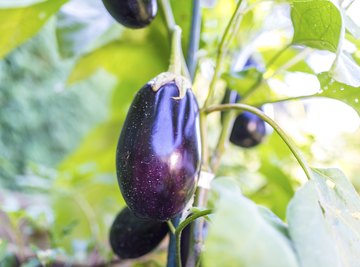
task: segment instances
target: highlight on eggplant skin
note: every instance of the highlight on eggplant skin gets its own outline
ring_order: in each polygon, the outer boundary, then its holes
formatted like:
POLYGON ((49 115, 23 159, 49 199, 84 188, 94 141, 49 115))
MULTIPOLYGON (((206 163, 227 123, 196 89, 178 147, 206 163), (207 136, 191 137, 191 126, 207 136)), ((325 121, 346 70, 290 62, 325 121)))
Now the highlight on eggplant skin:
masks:
POLYGON ((129 28, 137 29, 147 27, 155 17, 158 9, 156 0, 103 0, 103 3, 107 10, 113 18, 121 24, 129 28))
POLYGON ((110 229, 110 244, 114 253, 118 255, 122 259, 131 259, 140 257, 150 252, 158 246, 165 237, 169 231, 168 226, 166 222, 160 222, 151 220, 147 220, 139 218, 132 213, 128 207, 125 207, 116 217, 110 229))
POLYGON ((158 91, 154 92, 149 84, 140 89, 133 101, 128 112, 118 143, 116 158, 117 176, 121 192, 128 206, 137 216, 162 221, 166 221, 174 217, 182 211, 193 195, 197 182, 201 158, 201 147, 199 127, 199 108, 195 97, 189 88, 182 99, 176 99, 179 95, 179 90, 175 82, 169 82, 160 87, 158 91))

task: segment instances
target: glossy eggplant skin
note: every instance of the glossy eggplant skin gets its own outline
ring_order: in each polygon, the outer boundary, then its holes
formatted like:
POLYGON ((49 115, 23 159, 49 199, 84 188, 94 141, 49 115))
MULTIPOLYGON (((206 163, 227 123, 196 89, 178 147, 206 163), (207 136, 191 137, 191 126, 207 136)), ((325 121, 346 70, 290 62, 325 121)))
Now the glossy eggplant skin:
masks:
POLYGON ((103 0, 104 5, 113 18, 126 27, 135 29, 139 28, 143 28, 150 24, 155 17, 157 13, 157 4, 156 0, 103 0))
POLYGON ((140 257, 148 253, 157 247, 167 234, 169 230, 167 223, 149 220, 146 220, 139 218, 132 213, 128 207, 126 207, 117 215, 110 229, 110 244, 114 253, 118 255, 122 259, 131 259, 140 257))
POLYGON ((201 147, 199 129, 199 108, 195 97, 189 88, 182 99, 173 99, 179 96, 178 87, 173 81, 161 86, 158 91, 154 92, 148 83, 136 95, 131 105, 119 139, 116 157, 117 177, 122 194, 128 206, 137 216, 162 221, 169 220, 182 211, 194 193, 197 182, 201 156, 201 147))
MULTIPOLYGON (((233 126, 230 136, 230 142, 237 146, 244 148, 251 148, 256 146, 261 143, 266 135, 266 129, 265 122, 261 118, 250 112, 245 111, 236 117, 233 126)), ((236 103, 240 100, 240 96, 237 92, 233 90, 227 89, 222 103, 236 103)), ((222 121, 223 119, 223 113, 222 115, 222 121)))

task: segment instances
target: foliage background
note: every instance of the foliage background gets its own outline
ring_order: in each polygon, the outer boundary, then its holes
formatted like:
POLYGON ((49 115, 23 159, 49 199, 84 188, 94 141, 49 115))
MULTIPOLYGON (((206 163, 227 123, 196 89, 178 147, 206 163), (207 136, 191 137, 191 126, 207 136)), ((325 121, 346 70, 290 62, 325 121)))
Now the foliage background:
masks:
MULTIPOLYGON (((0 2, 0 251, 0 266, 13 266, 19 251, 25 256, 24 267, 48 263, 55 259, 91 265, 110 261, 113 257, 108 244, 108 230, 116 214, 124 205, 117 185, 114 160, 116 144, 127 110, 136 91, 146 82, 167 68, 169 55, 169 38, 161 13, 147 29, 132 31, 117 25, 108 15, 99 1, 71 0, 54 1, 48 0, 4 1, 0 2)), ((300 1, 247 1, 252 8, 246 13, 227 54, 223 76, 217 87, 216 101, 220 103, 226 82, 242 93, 256 77, 256 73, 244 73, 241 80, 232 72, 248 55, 253 55, 267 64, 275 54, 289 44, 293 44, 264 72, 271 76, 247 102, 255 105, 272 102, 273 116, 295 140, 312 164, 319 167, 340 166, 360 190, 359 165, 359 132, 357 128, 360 96, 358 83, 359 67, 335 69, 336 81, 329 79, 327 72, 316 72, 313 62, 323 56, 333 57, 336 51, 346 63, 350 54, 352 62, 359 61, 359 26, 344 14, 353 12, 350 8, 340 16, 327 1, 308 1, 319 13, 325 5, 328 11, 321 21, 315 21, 316 14, 306 19, 312 23, 324 23, 331 18, 335 29, 321 40, 316 32, 296 26, 296 15, 291 25, 290 6, 295 7, 300 1), (299 101, 277 102, 284 99, 306 95, 323 96, 342 100, 352 106, 344 116, 353 117, 354 128, 347 135, 338 130, 335 119, 326 122, 326 116, 334 116, 331 107, 317 123, 336 133, 327 140, 309 127, 310 111, 319 102, 299 101), (321 90, 315 91, 297 86, 288 79, 291 75, 309 79, 318 78, 320 82, 305 85, 321 90), (346 53, 338 52, 338 38, 352 45, 346 53), (284 69, 284 64, 299 57, 298 61, 284 69), (312 44, 305 41, 310 36, 318 41, 312 44), (327 49, 331 52, 319 51, 314 49, 327 49), (318 55, 311 58, 310 51, 318 55)), ((288 204, 298 187, 304 183, 305 178, 288 149, 276 134, 271 133, 263 144, 253 150, 244 150, 228 145, 218 176, 239 186, 243 195, 257 203, 266 206, 280 218, 285 219, 288 204)), ((237 2, 232 0, 203 1, 203 15, 199 69, 193 86, 200 103, 204 102, 219 42, 219 34, 223 31, 237 2)), ((187 48, 191 15, 191 1, 171 1, 177 22, 183 27, 183 47, 187 48)), ((165 242, 156 252, 137 261, 122 262, 131 266, 163 266, 165 262, 165 242)), ((222 233, 225 226, 234 222, 229 215, 240 207, 228 208, 232 198, 224 198, 218 203, 225 219, 212 230, 227 237, 232 234, 222 233)), ((213 115, 208 129, 210 147, 214 147, 221 127, 218 115, 213 115)), ((218 256, 224 248, 219 241, 218 246, 209 245, 207 265, 216 264, 218 256)), ((250 214, 254 207, 241 199, 240 192, 234 193, 244 214, 250 214)), ((269 231, 264 233, 262 241, 274 238, 275 232, 269 231)), ((215 196, 221 192, 228 182, 215 186, 215 196)), ((243 266, 255 266, 250 257, 243 266)), ((247 232, 245 228, 235 231, 240 236, 247 232)), ((256 217, 245 216, 250 222, 258 216, 252 213, 256 217)), ((324 106, 335 106, 334 102, 326 102, 324 106)), ((306 8, 299 3, 298 12, 306 8)))

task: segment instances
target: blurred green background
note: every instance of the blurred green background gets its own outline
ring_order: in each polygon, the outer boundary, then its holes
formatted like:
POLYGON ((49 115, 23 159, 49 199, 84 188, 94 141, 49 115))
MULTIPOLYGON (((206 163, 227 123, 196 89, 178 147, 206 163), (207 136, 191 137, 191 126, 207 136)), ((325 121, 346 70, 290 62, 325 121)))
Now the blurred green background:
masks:
MULTIPOLYGON (((169 49, 169 37, 161 12, 148 28, 136 31, 123 28, 112 20, 99 1, 40 1, 0 1, 0 266, 13 266, 16 254, 30 255, 24 266, 38 266, 39 262, 45 264, 56 258, 90 265, 110 261, 113 257, 108 244, 108 230, 115 216, 124 205, 117 183, 115 171, 115 151, 123 120, 134 95, 145 83, 168 67, 169 49)), ((309 55, 297 46, 288 50, 266 71, 275 72, 300 54, 300 61, 270 78, 249 102, 253 104, 276 103, 265 109, 294 139, 314 167, 339 166, 360 191, 360 169, 359 108, 356 100, 360 93, 347 87, 348 93, 331 94, 324 92, 325 96, 353 104, 353 108, 335 100, 319 102, 315 100, 278 102, 298 95, 314 94, 295 86, 297 82, 287 80, 292 75, 307 75, 316 78, 317 73, 309 55)), ((267 206, 280 218, 285 219, 287 205, 296 190, 305 180, 304 175, 288 149, 277 135, 271 131, 263 144, 251 150, 244 150, 228 144, 218 176, 233 177, 240 186, 243 194, 257 203, 267 206)), ((266 1, 260 4, 255 1, 248 1, 253 7, 245 14, 238 32, 230 45, 224 68, 226 73, 251 54, 266 64, 274 54, 291 41, 292 31, 289 15, 289 4, 284 1, 266 1)), ((193 89, 201 105, 206 95, 220 37, 237 1, 223 0, 219 1, 203 1, 203 18, 198 70, 193 89)), ((183 47, 186 52, 192 9, 191 1, 174 1, 172 5, 177 22, 183 27, 183 47)), ((166 244, 162 244, 157 252, 137 261, 125 262, 126 266, 164 266, 166 244)), ((214 149, 221 126, 218 113, 210 116, 208 130, 210 147, 214 149)), ((216 101, 220 102, 227 82, 240 87, 244 84, 228 74, 217 85, 216 101)), ((354 61, 359 59, 358 48, 360 43, 349 36, 356 48, 353 54, 354 61)), ((314 89, 321 89, 323 85, 318 82, 303 85, 314 89)), ((319 56, 333 56, 322 51, 319 56)))

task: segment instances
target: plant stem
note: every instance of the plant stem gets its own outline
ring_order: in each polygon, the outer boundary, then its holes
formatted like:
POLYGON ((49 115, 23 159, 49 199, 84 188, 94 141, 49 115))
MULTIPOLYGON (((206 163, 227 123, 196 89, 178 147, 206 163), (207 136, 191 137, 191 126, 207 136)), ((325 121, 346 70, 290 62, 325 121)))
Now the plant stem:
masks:
POLYGON ((215 90, 215 86, 221 70, 222 64, 223 61, 226 53, 227 45, 227 41, 231 32, 231 30, 234 26, 234 24, 237 24, 237 21, 239 17, 240 9, 243 0, 239 0, 237 4, 236 8, 226 28, 219 45, 218 50, 216 61, 216 64, 212 80, 211 81, 209 90, 208 95, 204 104, 204 107, 208 107, 212 100, 213 95, 215 90))
MULTIPOLYGON (((170 34, 172 34, 175 26, 176 26, 175 18, 174 17, 169 0, 160 0, 160 6, 163 12, 165 18, 165 22, 168 30, 170 34)), ((181 52, 181 64, 182 74, 191 81, 191 77, 188 69, 186 63, 185 58, 183 54, 183 52, 181 52)))
MULTIPOLYGON (((220 74, 222 63, 226 54, 227 42, 234 26, 237 24, 240 16, 240 7, 243 0, 239 0, 235 10, 226 28, 219 45, 216 61, 216 64, 212 80, 210 86, 208 94, 204 104, 203 109, 207 107, 212 100, 213 95, 215 90, 215 86, 218 78, 220 74)), ((199 261, 201 250, 202 238, 202 234, 204 222, 203 220, 198 220, 191 229, 190 248, 189 254, 187 262, 187 266, 196 266, 199 261)), ((202 111, 200 113, 200 127, 202 146, 202 168, 207 171, 211 171, 209 159, 209 153, 207 139, 207 119, 206 114, 202 111)), ((196 192, 194 206, 199 207, 206 206, 208 190, 204 188, 199 187, 196 192)))
POLYGON ((181 256, 181 234, 184 228, 197 219, 204 216, 211 214, 214 211, 210 210, 203 210, 205 211, 200 211, 194 214, 193 214, 180 223, 175 232, 176 242, 176 247, 177 263, 177 267, 182 267, 181 256))
POLYGON ((286 144, 289 148, 297 160, 304 171, 308 179, 311 180, 312 178, 312 172, 306 161, 301 153, 294 143, 291 139, 274 120, 267 116, 263 112, 256 108, 245 104, 226 104, 222 105, 218 105, 207 108, 205 112, 209 113, 217 111, 235 110, 248 111, 258 116, 270 125, 276 131, 286 144))
POLYGON ((172 234, 175 234, 176 229, 170 219, 169 221, 168 219, 167 223, 170 230, 172 234))
POLYGON ((177 75, 181 75, 181 58, 182 54, 181 43, 181 35, 182 31, 180 27, 176 25, 173 28, 173 33, 171 45, 171 52, 170 63, 169 72, 175 73, 177 75))
POLYGON ((196 54, 199 48, 200 37, 201 27, 201 13, 200 0, 193 0, 192 21, 188 48, 187 59, 187 63, 191 77, 193 80, 194 78, 197 62, 196 54))
MULTIPOLYGON (((236 114, 227 114, 224 121, 218 142, 214 153, 211 162, 215 173, 220 164, 222 154, 224 153, 225 148, 225 144, 228 139, 230 127, 235 115, 236 114)), ((245 102, 259 87, 263 83, 265 79, 266 72, 260 76, 250 88, 242 97, 240 101, 241 103, 245 102)), ((271 65, 275 63, 280 56, 291 46, 291 42, 273 56, 266 65, 267 70, 271 65)), ((280 71, 278 70, 278 71, 274 73, 269 77, 271 77, 280 71)), ((291 62, 294 64, 297 62, 295 60, 291 62)), ((292 65, 286 64, 286 68, 292 65)), ((306 53, 301 53, 302 55, 306 55, 306 53)), ((280 68, 283 69, 285 68, 280 68)))

